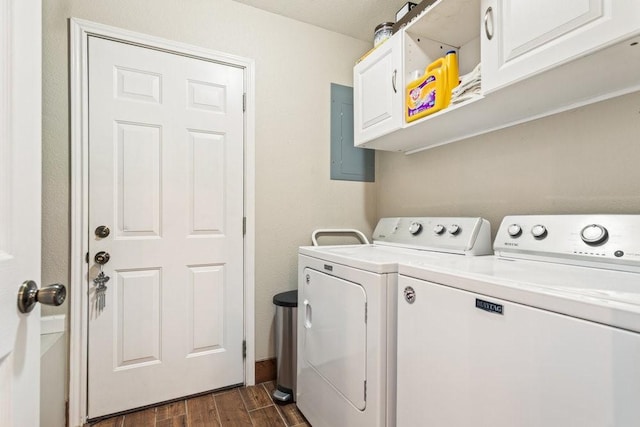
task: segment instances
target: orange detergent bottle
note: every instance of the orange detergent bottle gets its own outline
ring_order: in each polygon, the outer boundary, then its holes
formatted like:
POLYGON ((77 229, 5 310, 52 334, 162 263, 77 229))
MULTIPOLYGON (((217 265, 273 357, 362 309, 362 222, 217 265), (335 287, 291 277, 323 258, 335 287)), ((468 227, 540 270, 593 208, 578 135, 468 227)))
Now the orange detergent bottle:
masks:
MULTIPOLYGON (((423 76, 409 83, 406 90, 406 101, 405 118, 407 122, 410 122, 443 109, 449 105, 451 98, 451 88, 449 85, 449 71, 447 67, 447 59, 443 58, 439 58, 428 66, 423 76)), ((455 86, 459 82, 455 78, 455 86)))

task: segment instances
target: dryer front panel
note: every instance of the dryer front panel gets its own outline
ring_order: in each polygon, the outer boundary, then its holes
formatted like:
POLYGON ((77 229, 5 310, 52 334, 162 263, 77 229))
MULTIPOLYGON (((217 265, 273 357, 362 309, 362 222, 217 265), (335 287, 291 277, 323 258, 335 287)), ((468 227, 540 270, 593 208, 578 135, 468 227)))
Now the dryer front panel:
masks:
POLYGON ((366 406, 367 332, 366 316, 367 312, 367 295, 361 285, 309 268, 305 268, 302 298, 300 302, 303 317, 304 339, 303 356, 307 364, 328 382, 355 407, 360 410, 364 410, 366 406))

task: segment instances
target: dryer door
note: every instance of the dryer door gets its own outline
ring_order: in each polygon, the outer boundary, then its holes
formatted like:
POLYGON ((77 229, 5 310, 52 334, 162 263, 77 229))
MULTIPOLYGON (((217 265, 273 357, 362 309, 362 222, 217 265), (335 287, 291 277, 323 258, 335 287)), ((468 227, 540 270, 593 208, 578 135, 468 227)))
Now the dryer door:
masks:
POLYGON ((359 410, 364 410, 366 406, 365 392, 366 382, 366 310, 367 300, 365 291, 359 284, 347 281, 306 267, 304 277, 302 307, 304 319, 304 341, 303 356, 306 362, 359 410))

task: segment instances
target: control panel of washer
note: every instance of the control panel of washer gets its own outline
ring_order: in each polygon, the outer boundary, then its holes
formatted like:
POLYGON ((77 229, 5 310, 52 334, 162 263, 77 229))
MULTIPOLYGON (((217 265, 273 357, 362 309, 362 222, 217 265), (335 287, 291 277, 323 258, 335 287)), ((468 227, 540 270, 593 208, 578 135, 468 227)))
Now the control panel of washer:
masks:
POLYGON ((382 218, 374 230, 373 239, 375 243, 397 246, 454 253, 463 253, 473 255, 486 255, 492 253, 491 246, 490 225, 487 220, 477 217, 398 217, 396 218, 382 218))
POLYGON ((495 254, 506 257, 529 258, 542 257, 556 259, 560 262, 571 260, 570 264, 579 264, 583 261, 588 265, 594 263, 606 263, 620 265, 640 266, 640 215, 519 215, 505 217, 497 233, 494 245, 495 254))

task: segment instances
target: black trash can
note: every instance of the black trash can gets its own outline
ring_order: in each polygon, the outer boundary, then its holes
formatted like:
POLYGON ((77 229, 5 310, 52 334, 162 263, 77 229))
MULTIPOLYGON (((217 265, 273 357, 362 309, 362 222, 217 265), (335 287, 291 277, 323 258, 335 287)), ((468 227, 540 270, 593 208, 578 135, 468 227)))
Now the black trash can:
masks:
POLYGON ((297 359, 297 319, 298 291, 294 290, 277 294, 273 298, 273 302, 276 306, 276 330, 275 336, 277 367, 277 386, 273 393, 273 398, 275 402, 283 404, 295 401, 296 393, 297 359))

